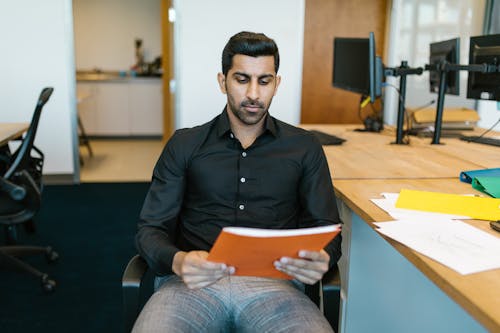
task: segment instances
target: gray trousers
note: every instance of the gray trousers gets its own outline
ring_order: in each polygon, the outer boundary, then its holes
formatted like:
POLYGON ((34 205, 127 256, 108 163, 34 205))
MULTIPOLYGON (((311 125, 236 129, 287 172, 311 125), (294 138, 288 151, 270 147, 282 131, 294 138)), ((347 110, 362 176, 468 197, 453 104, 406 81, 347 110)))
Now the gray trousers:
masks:
POLYGON ((331 327, 316 305, 302 292, 298 283, 286 280, 251 277, 245 277, 233 276, 224 278, 212 285, 204 288, 193 290, 188 289, 179 277, 172 275, 161 279, 157 290, 151 297, 140 314, 134 326, 133 333, 177 332, 181 333, 220 332, 256 332, 260 333, 297 332, 303 333, 308 332, 320 333, 325 332, 333 332, 331 327))

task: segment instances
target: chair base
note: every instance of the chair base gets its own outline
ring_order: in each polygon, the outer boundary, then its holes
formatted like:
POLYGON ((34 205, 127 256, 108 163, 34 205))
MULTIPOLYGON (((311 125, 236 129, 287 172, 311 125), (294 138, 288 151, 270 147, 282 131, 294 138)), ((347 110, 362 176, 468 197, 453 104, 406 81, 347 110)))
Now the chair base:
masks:
POLYGON ((32 275, 39 279, 43 290, 47 292, 51 292, 55 291, 56 283, 54 280, 49 278, 48 274, 42 272, 28 264, 20 260, 18 257, 33 255, 44 254, 49 263, 56 261, 59 256, 51 247, 31 246, 2 246, 0 249, 0 266, 7 266, 32 275))
MULTIPOLYGON (((5 234, 5 241, 7 245, 16 245, 18 242, 18 225, 16 224, 10 224, 12 225, 8 225, 4 226, 5 234)), ((33 219, 30 219, 22 223, 23 226, 26 233, 31 234, 35 233, 36 231, 36 226, 34 223, 33 219)))

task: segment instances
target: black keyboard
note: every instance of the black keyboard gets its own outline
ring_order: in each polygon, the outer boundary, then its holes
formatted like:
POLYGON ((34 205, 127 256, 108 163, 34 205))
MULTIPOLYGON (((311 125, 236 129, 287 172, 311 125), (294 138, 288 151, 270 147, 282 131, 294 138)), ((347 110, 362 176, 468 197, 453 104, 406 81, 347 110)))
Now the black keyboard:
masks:
POLYGON ((490 137, 470 136, 461 136, 460 139, 464 141, 478 143, 496 146, 500 146, 500 139, 490 137))
POLYGON ((336 136, 319 131, 315 130, 308 130, 315 136, 316 136, 322 145, 338 145, 342 144, 346 140, 336 136))

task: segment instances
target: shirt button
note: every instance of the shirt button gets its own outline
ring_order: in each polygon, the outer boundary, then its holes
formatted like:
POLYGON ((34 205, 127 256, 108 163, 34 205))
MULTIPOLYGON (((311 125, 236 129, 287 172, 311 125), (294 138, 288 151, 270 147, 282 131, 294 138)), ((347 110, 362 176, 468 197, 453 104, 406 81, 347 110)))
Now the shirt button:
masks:
POLYGON ((230 133, 230 138, 232 138, 233 140, 234 136, 233 133, 230 133))
POLYGON ((245 157, 247 156, 247 153, 246 152, 242 152, 242 156, 245 157))
POLYGON ((243 177, 240 179, 241 183, 245 183, 246 181, 247 180, 243 177))
POLYGON ((242 204, 240 204, 239 207, 240 210, 244 210, 245 208, 246 207, 242 204))

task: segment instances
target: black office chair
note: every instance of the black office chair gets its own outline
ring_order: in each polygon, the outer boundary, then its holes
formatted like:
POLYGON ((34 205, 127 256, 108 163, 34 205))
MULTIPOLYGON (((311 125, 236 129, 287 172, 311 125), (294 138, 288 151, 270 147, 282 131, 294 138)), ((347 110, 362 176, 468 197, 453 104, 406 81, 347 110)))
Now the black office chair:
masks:
POLYGON ((56 284, 47 274, 41 272, 19 259, 19 257, 38 254, 44 254, 49 262, 53 262, 58 258, 58 254, 50 247, 15 245, 17 241, 17 227, 22 224, 33 230, 34 226, 32 219, 39 210, 41 201, 42 183, 42 172, 44 157, 43 153, 33 145, 42 109, 53 92, 53 88, 44 88, 39 96, 30 125, 19 147, 12 155, 8 154, 3 155, 4 168, 6 172, 0 176, 0 224, 5 226, 7 245, 0 246, 0 266, 8 266, 31 274, 39 278, 45 291, 54 291, 56 284))
MULTIPOLYGON (((153 292, 153 285, 154 275, 143 258, 136 254, 128 263, 122 277, 123 316, 124 328, 126 333, 130 332, 142 308, 153 292)), ((323 277, 321 281, 312 286, 306 286, 306 293, 318 306, 325 316, 334 330, 337 332, 340 297, 340 275, 336 265, 323 277)))

